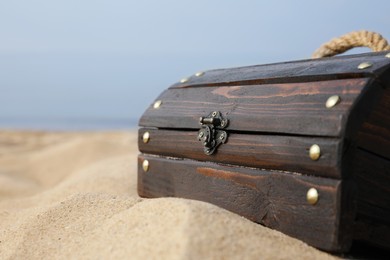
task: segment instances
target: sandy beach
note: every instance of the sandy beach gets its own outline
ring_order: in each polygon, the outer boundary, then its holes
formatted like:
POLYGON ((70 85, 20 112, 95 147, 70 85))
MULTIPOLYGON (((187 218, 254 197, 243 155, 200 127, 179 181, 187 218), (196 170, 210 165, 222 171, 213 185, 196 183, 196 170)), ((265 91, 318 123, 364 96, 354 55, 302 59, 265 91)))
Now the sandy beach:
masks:
POLYGON ((0 131, 0 259, 7 259, 333 259, 334 257, 309 246, 300 241, 252 222, 232 213, 207 203, 175 198, 143 199, 137 195, 136 159, 138 152, 136 131, 128 132, 98 132, 60 133, 0 131))

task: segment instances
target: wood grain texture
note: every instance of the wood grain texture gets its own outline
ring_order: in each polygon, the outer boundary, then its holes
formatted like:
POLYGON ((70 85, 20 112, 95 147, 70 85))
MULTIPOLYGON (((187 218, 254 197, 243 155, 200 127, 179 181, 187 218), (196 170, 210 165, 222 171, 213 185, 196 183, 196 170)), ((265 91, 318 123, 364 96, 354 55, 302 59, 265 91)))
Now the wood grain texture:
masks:
POLYGON ((356 143, 357 146, 363 148, 386 158, 390 161, 390 88, 390 82, 387 86, 377 86, 380 95, 376 98, 375 103, 370 109, 369 107, 369 112, 357 134, 356 143))
POLYGON ((387 212, 387 216, 380 215, 376 215, 372 217, 379 218, 390 225, 390 161, 365 151, 359 150, 356 153, 355 164, 351 165, 353 172, 352 176, 358 185, 359 192, 358 199, 359 203, 363 203, 377 206, 379 208, 387 212))
POLYGON ((357 188, 357 195, 355 203, 357 204, 357 215, 355 221, 354 233, 355 238, 384 248, 390 249, 390 161, 366 151, 358 149, 355 154, 354 161, 350 168, 353 173, 352 178, 357 188))
POLYGON ((341 214, 353 216, 340 207, 340 200, 343 189, 341 181, 337 180, 272 171, 258 170, 249 168, 217 165, 219 164, 179 159, 169 159, 147 155, 139 155, 138 175, 138 194, 143 197, 159 197, 170 196, 186 198, 209 202, 246 217, 256 222, 302 240, 316 247, 330 251, 346 251, 350 245, 350 238, 345 238, 340 231, 344 229, 343 225, 350 225, 352 221, 340 221, 341 214), (306 200, 307 190, 312 187, 318 190, 320 198, 316 205, 310 205, 306 200), (148 173, 142 170, 142 163, 144 159, 149 160, 150 166, 148 173))
POLYGON ((335 178, 341 178, 342 143, 340 139, 326 138, 317 138, 286 136, 264 135, 254 135, 230 133, 227 142, 219 147, 217 153, 210 156, 204 154, 202 143, 197 140, 198 131, 180 131, 143 128, 139 130, 139 141, 138 139, 139 150, 144 153, 166 156, 189 158, 204 161, 208 161, 252 167, 264 169, 269 169, 303 173, 305 174, 335 178), (309 149, 312 144, 318 144, 321 149, 321 157, 316 161, 311 160, 309 156, 309 149), (149 132, 150 138, 148 143, 143 142, 142 137, 145 132, 149 132))
POLYGON ((354 161, 350 168, 352 179, 356 184, 357 188, 357 196, 356 200, 357 206, 357 215, 356 220, 355 235, 357 239, 363 240, 376 245, 390 249, 390 161, 365 151, 358 149, 355 154, 354 161))
POLYGON ((200 129, 199 117, 206 116, 213 111, 220 111, 229 121, 228 130, 304 135, 338 137, 343 134, 345 123, 352 105, 369 80, 365 78, 317 82, 276 84, 270 85, 232 86, 169 89, 161 94, 157 99, 163 101, 160 109, 154 109, 152 104, 140 119, 139 125, 145 127, 188 129, 200 129), (326 100, 333 95, 339 95, 342 101, 330 110, 325 107, 326 100))
POLYGON ((390 59, 384 56, 389 52, 379 52, 377 53, 367 53, 356 55, 341 56, 328 58, 296 61, 243 67, 225 69, 221 69, 206 71, 203 76, 198 77, 194 75, 188 78, 188 82, 175 84, 170 88, 182 88, 203 86, 208 86, 235 85, 284 83, 332 80, 349 78, 368 77, 375 77, 382 73, 384 69, 388 69, 390 64, 390 59), (358 65, 363 62, 368 62, 374 65, 363 70, 358 70, 358 65))

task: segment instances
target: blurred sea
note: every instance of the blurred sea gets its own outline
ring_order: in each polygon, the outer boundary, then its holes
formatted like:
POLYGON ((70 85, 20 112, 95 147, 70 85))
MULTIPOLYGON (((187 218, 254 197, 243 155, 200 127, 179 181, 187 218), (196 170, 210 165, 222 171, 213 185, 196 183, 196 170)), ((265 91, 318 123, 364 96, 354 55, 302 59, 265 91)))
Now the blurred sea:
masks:
POLYGON ((130 130, 137 129, 138 119, 115 119, 109 118, 105 119, 93 118, 0 118, 0 130, 31 130, 54 131, 91 131, 130 130))

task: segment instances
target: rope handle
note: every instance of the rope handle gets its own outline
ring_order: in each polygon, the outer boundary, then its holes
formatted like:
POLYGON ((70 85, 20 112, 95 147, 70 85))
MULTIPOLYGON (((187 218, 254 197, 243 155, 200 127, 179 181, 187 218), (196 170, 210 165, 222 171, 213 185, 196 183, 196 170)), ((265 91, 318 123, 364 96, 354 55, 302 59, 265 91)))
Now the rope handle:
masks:
POLYGON ((355 47, 367 47, 371 48, 373 52, 385 51, 390 50, 390 46, 385 38, 381 34, 364 30, 347 33, 339 38, 335 38, 321 46, 311 55, 313 59, 317 58, 330 57, 344 52, 355 47))

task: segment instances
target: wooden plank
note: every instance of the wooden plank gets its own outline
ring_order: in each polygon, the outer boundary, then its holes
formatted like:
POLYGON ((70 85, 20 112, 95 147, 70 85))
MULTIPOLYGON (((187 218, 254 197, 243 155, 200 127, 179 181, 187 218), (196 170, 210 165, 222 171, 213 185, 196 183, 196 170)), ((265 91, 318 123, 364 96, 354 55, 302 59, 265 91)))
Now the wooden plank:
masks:
POLYGON ((361 149, 357 149, 351 163, 347 169, 351 180, 355 183, 357 189, 357 193, 355 202, 357 207, 357 214, 355 222, 354 235, 356 239, 362 240, 378 246, 390 249, 390 161, 361 149))
POLYGON ((204 161, 208 161, 267 169, 297 172, 305 174, 335 178, 341 178, 341 167, 342 143, 340 139, 324 138, 317 138, 286 136, 264 135, 247 135, 232 133, 229 134, 227 142, 219 147, 217 152, 212 155, 206 155, 203 150, 203 144, 197 140, 198 131, 180 131, 143 128, 139 130, 139 139, 138 144, 140 152, 145 153, 166 156, 187 158, 204 161), (316 161, 311 160, 309 156, 309 149, 312 144, 318 144, 321 149, 321 157, 316 161), (149 132, 150 138, 148 142, 144 144, 142 136, 145 132, 149 132))
MULTIPOLYGON (((389 250, 390 246, 390 226, 381 224, 376 222, 372 222, 373 219, 367 218, 363 215, 359 215, 358 220, 354 224, 354 236, 355 240, 362 241, 366 244, 375 246, 374 250, 375 249, 382 249, 389 250)), ((386 259, 384 258, 370 258, 373 259, 386 259)), ((369 259, 367 255, 367 258, 360 258, 363 259, 369 259)), ((389 254, 387 250, 387 257, 389 254)))
POLYGON ((340 206, 342 187, 340 180, 327 179, 273 171, 258 170, 244 167, 223 166, 213 163, 200 162, 191 160, 171 159, 143 154, 139 156, 138 169, 138 194, 143 197, 159 197, 170 196, 186 198, 209 202, 246 217, 256 222, 302 240, 313 246, 329 251, 346 251, 349 247, 352 239, 346 234, 340 234, 339 230, 343 230, 345 225, 350 225, 352 214, 346 214, 350 217, 345 217, 344 211, 340 206), (306 200, 306 192, 313 187, 319 191, 319 200, 316 205, 309 204, 306 200), (141 165, 146 158, 149 162, 149 170, 144 172, 141 165))
POLYGON ((343 134, 345 123, 352 105, 368 82, 369 78, 352 79, 316 82, 276 84, 270 85, 232 86, 169 89, 161 94, 157 99, 162 101, 160 108, 156 109, 151 105, 146 111, 140 120, 139 125, 145 127, 172 128, 199 129, 199 117, 206 116, 213 111, 219 111, 230 120, 228 130, 260 132, 303 135, 338 137, 343 134), (339 95, 342 101, 330 110, 325 107, 326 100, 333 95, 339 95))
POLYGON ((198 77, 194 75, 188 78, 188 82, 174 84, 171 88, 178 88, 204 86, 238 85, 255 84, 289 83, 296 82, 301 82, 325 80, 331 80, 362 77, 375 77, 389 69, 390 60, 384 56, 389 52, 381 52, 379 53, 368 53, 356 55, 340 56, 335 57, 311 60, 306 60, 278 63, 225 69, 221 69, 206 71, 203 75, 198 77), (358 65, 363 62, 368 62, 374 65, 363 70, 358 70, 358 65))
POLYGON ((368 109, 367 113, 368 115, 362 125, 357 134, 357 146, 363 148, 386 158, 390 161, 390 88, 383 89, 381 85, 377 85, 378 90, 382 95, 379 96, 376 101, 372 108, 365 108, 368 109))
POLYGON ((354 162, 350 167, 350 172, 349 174, 356 183, 358 187, 358 194, 357 201, 359 206, 357 213, 367 215, 376 220, 386 223, 390 225, 390 161, 365 151, 358 149, 354 158, 354 162), (359 209, 361 207, 365 207, 363 204, 378 208, 375 210, 367 211, 359 209))

